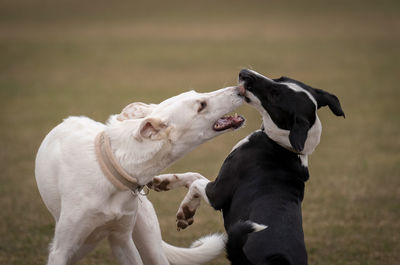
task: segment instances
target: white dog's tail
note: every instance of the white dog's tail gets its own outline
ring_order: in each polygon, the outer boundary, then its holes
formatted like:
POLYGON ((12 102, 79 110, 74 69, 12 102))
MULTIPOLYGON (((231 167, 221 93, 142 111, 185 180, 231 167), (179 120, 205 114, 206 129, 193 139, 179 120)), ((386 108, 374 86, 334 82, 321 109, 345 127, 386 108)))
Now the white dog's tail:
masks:
POLYGON ((225 246, 226 239, 226 235, 222 234, 213 234, 208 236, 203 237, 192 243, 191 248, 182 248, 173 246, 163 241, 162 246, 169 262, 173 265, 197 265, 202 264, 211 260, 215 258, 224 250, 225 246))

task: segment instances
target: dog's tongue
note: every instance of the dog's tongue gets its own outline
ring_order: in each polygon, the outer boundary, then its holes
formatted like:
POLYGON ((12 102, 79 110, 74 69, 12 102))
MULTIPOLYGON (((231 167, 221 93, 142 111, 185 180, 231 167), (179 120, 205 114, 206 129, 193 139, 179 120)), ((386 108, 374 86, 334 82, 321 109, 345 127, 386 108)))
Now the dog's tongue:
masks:
POLYGON ((213 129, 216 131, 222 131, 231 128, 237 129, 238 128, 242 125, 245 119, 242 116, 235 114, 235 116, 226 116, 222 117, 215 122, 213 126, 213 129))

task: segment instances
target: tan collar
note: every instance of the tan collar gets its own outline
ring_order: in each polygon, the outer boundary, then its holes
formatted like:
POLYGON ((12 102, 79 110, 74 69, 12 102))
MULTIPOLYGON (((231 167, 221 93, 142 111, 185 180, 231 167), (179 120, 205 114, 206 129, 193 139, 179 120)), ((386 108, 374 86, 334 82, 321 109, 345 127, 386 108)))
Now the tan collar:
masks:
POLYGON ((131 190, 134 192, 140 191, 144 187, 139 185, 137 179, 129 175, 121 166, 115 157, 112 151, 109 137, 102 131, 96 136, 95 140, 95 144, 96 156, 101 169, 104 174, 107 178, 114 186, 120 190, 131 190))

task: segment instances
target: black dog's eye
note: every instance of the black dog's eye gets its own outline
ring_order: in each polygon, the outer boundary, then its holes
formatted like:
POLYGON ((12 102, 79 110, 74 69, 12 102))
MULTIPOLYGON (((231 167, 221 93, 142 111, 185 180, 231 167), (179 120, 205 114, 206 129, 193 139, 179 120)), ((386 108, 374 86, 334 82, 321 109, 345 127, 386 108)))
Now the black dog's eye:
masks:
POLYGON ((205 101, 201 101, 200 104, 199 108, 198 109, 198 113, 199 113, 206 108, 207 104, 205 101))

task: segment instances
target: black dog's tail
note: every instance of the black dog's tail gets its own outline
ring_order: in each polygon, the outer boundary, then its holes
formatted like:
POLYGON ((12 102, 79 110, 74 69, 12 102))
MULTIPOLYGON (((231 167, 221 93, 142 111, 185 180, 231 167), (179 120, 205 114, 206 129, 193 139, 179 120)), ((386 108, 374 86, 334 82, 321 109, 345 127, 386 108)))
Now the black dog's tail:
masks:
MULTIPOLYGON (((226 244, 227 256, 230 261, 231 261, 231 265, 254 265, 247 258, 243 250, 243 247, 247 240, 248 234, 261 231, 267 228, 267 226, 255 223, 251 221, 247 221, 243 222, 241 221, 231 226, 228 232, 228 239, 226 244)), ((283 255, 279 253, 267 256, 259 265, 291 265, 290 261, 283 255)))
POLYGON ((243 221, 245 222, 240 221, 231 226, 228 231, 228 239, 226 245, 227 256, 230 261, 232 265, 253 265, 247 258, 243 251, 243 247, 247 239, 249 233, 262 231, 267 228, 267 226, 255 223, 251 221, 243 221))

